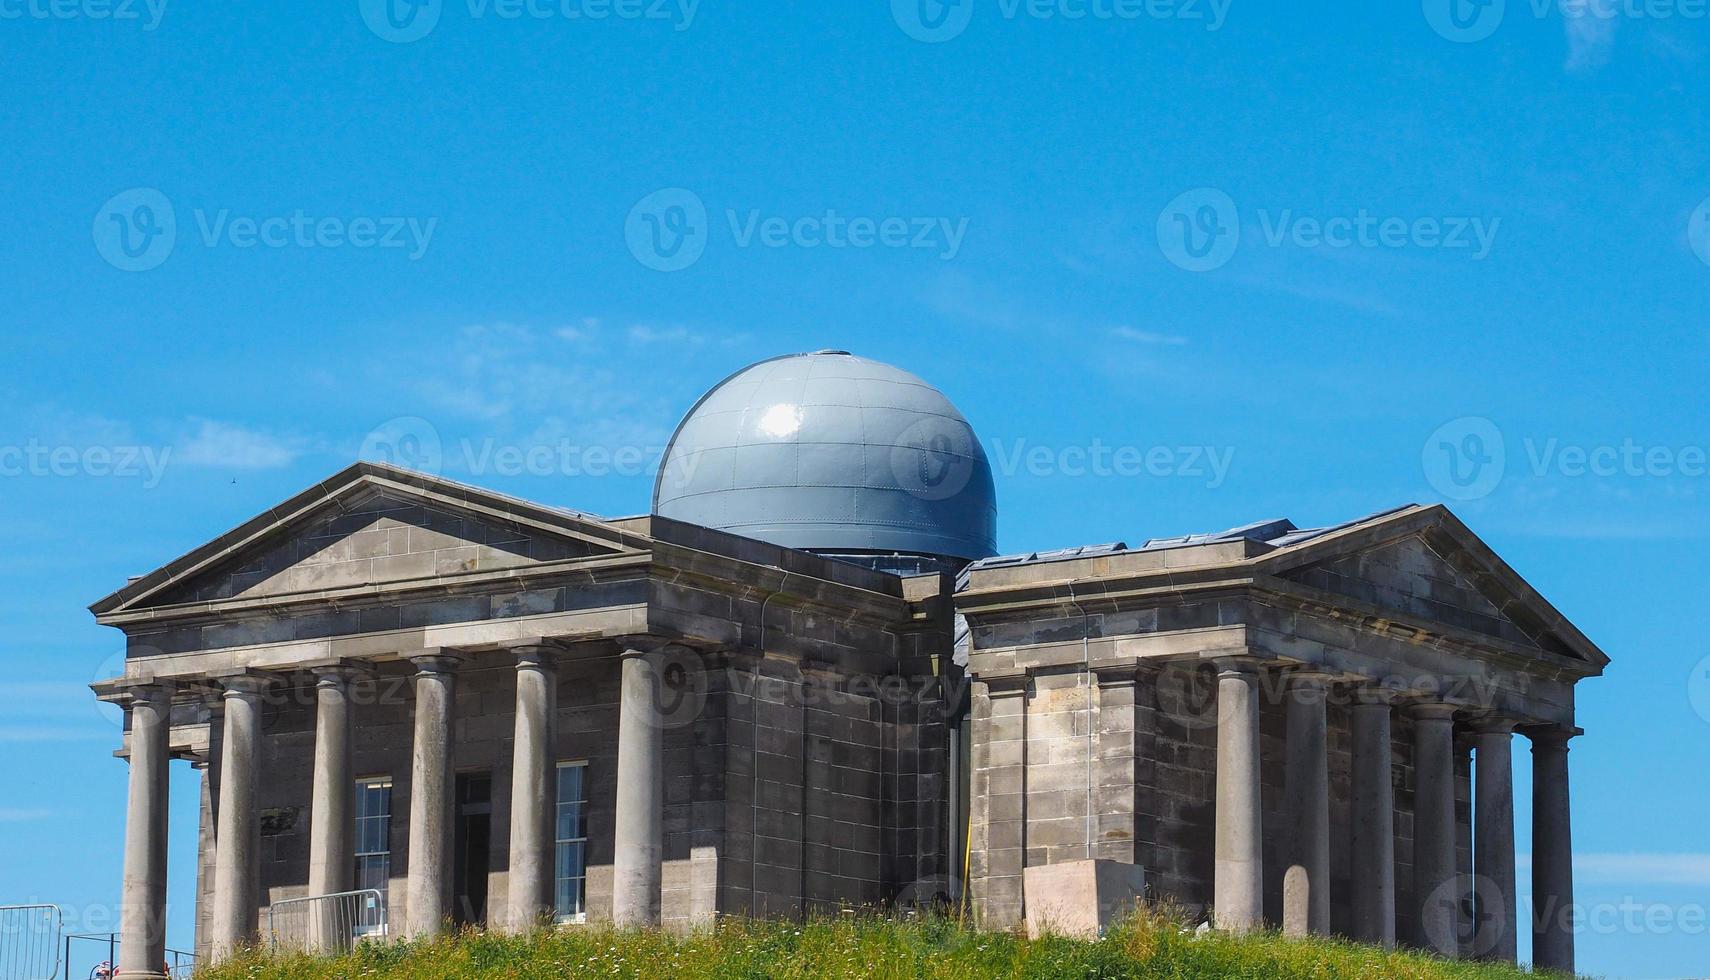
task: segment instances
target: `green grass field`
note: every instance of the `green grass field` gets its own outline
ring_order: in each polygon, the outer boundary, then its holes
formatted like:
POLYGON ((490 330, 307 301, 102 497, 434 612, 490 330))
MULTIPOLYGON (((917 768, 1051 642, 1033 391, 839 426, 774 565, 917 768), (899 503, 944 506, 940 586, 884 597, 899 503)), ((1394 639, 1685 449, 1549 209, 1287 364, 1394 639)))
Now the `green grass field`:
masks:
POLYGON ((1291 941, 1270 933, 1236 938, 1212 933, 1200 936, 1165 914, 1145 913, 1097 942, 1052 937, 1034 941, 1011 934, 980 932, 951 919, 895 920, 861 915, 802 924, 729 921, 719 927, 689 935, 576 928, 545 932, 526 939, 476 932, 416 943, 371 944, 343 958, 275 957, 256 952, 196 975, 214 980, 317 980, 321 978, 543 978, 617 977, 654 978, 943 978, 1254 978, 1476 978, 1494 980, 1534 976, 1514 967, 1453 962, 1339 941, 1291 941))

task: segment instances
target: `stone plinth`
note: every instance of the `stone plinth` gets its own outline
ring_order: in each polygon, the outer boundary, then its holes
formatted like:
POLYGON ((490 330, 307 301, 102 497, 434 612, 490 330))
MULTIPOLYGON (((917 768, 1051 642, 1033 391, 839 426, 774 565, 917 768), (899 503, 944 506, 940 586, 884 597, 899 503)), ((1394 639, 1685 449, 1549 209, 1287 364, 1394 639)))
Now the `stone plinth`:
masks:
POLYGON ((1024 898, 1029 936, 1035 938, 1045 933, 1095 939, 1131 912, 1142 901, 1144 894, 1144 870, 1136 865, 1108 860, 1084 860, 1029 868, 1024 870, 1024 898))

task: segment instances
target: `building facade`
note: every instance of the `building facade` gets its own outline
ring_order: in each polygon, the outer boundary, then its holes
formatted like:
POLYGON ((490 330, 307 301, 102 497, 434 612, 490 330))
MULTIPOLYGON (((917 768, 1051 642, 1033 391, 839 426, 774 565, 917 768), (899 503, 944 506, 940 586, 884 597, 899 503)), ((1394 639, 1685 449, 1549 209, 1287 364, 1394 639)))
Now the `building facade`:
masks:
POLYGON ((1573 686, 1607 659, 1445 509, 1411 506, 1330 529, 1271 522, 1213 535, 998 557, 993 475, 974 432, 944 396, 914 376, 840 351, 761 361, 726 380, 695 405, 671 442, 649 516, 608 520, 382 464, 359 463, 95 603, 93 613, 128 637, 125 675, 94 685, 99 697, 125 707, 129 779, 121 971, 156 977, 165 931, 167 765, 182 758, 203 771, 197 951, 214 956, 262 937, 279 903, 367 888, 382 893, 392 934, 417 936, 462 924, 520 930, 555 922, 696 928, 722 915, 786 916, 899 904, 970 906, 987 928, 1039 924, 1076 875, 1208 914, 1224 929, 1260 924, 1512 960, 1519 928, 1532 928, 1538 964, 1572 966, 1566 742, 1574 728, 1573 686), (1510 743, 1518 731, 1534 745, 1533 906, 1557 913, 1517 920, 1510 743))

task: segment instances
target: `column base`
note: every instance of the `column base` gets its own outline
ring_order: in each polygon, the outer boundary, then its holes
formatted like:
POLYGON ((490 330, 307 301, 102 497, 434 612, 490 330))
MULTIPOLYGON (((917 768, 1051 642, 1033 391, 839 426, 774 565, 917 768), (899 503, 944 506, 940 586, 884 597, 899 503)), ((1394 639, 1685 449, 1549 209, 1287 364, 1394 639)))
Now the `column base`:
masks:
POLYGON ((1096 859, 1025 868, 1024 873, 1024 900, 1029 937, 1035 939, 1046 933, 1085 938, 1097 938, 1134 911, 1143 902, 1145 874, 1142 868, 1132 864, 1108 860, 1096 859))

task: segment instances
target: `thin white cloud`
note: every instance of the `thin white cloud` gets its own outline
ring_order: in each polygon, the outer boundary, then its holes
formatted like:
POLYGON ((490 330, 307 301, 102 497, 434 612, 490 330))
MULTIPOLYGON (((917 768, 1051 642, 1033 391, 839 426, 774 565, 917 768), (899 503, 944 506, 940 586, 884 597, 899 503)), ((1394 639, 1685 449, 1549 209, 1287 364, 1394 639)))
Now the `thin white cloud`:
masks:
POLYGON ((207 419, 193 419, 194 429, 173 446, 173 462, 184 465, 245 469, 274 469, 288 466, 307 451, 307 442, 301 439, 287 438, 229 423, 207 419))
POLYGON ((594 317, 585 317, 577 324, 564 326, 556 329, 553 334, 563 340, 574 343, 589 341, 595 339, 600 330, 601 321, 594 317))
MULTIPOLYGON (((33 445, 80 450, 108 449, 109 458, 123 450, 137 450, 141 455, 122 455, 133 463, 157 460, 162 464, 233 469, 276 469, 290 464, 313 448, 311 441, 269 433, 230 422, 192 417, 185 419, 112 419, 87 412, 68 412, 53 405, 39 405, 25 416, 33 445)), ((115 469, 130 469, 132 463, 114 463, 115 469)))
POLYGON ((1586 71, 1601 67, 1608 62, 1613 47, 1621 10, 1612 0, 1558 0, 1569 52, 1564 67, 1570 71, 1586 71))
POLYGON ((740 342, 745 339, 745 335, 735 335, 728 337, 721 337, 702 330, 682 325, 659 326, 642 323, 630 325, 625 334, 632 343, 646 345, 657 344, 696 347, 716 342, 728 345, 740 342))
POLYGON ((1169 346, 1184 346, 1190 341, 1185 337, 1158 333, 1139 329, 1128 326, 1116 326, 1110 331, 1112 335, 1118 338, 1148 345, 1169 346))
POLYGON ((99 724, 92 712, 88 727, 52 726, 0 726, 0 743, 29 743, 83 741, 113 738, 114 734, 112 730, 99 724))
MULTIPOLYGON (((599 319, 589 317, 570 325, 541 330, 508 322, 473 325, 462 329, 441 359, 424 365, 421 393, 443 413, 479 423, 481 431, 504 444, 528 447, 570 445, 626 446, 662 443, 676 417, 668 389, 661 385, 636 385, 632 377, 597 366, 578 349, 606 340, 611 332, 599 319)), ((635 342, 634 327, 615 332, 618 342, 635 342)))
POLYGON ((44 808, 0 808, 0 823, 12 823, 31 822, 45 820, 56 816, 56 811, 44 808))

